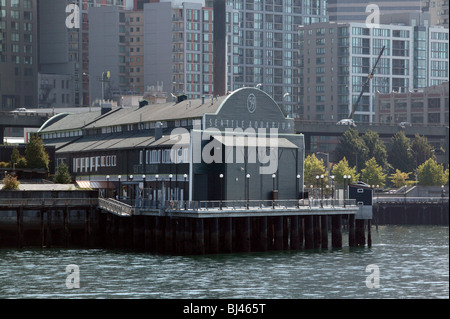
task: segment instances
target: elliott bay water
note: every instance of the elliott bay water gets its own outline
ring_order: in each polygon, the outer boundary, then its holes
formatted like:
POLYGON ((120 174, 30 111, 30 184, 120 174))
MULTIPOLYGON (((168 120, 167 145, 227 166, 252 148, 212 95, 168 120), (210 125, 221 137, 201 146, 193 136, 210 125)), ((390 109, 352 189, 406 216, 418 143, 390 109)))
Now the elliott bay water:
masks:
POLYGON ((0 249, 0 298, 36 298, 40 299, 97 298, 121 298, 208 299, 229 298, 289 299, 373 298, 380 299, 421 298, 432 299, 449 298, 449 226, 380 226, 377 230, 372 227, 372 248, 347 248, 347 235, 343 234, 343 249, 313 250, 196 256, 161 256, 141 252, 99 249, 69 249, 47 248, 0 249), (71 289, 66 286, 66 280, 70 274, 66 272, 66 265, 78 265, 80 287, 71 289), (379 287, 370 288, 372 272, 366 271, 368 265, 376 265, 379 270, 379 287))

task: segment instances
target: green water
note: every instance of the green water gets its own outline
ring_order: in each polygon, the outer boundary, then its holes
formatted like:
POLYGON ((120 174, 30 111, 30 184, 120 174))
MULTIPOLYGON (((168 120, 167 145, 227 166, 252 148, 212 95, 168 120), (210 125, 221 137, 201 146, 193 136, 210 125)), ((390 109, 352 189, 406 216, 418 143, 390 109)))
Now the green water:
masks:
POLYGON ((163 256, 137 252, 100 249, 0 249, 0 298, 169 298, 210 299, 235 298, 287 299, 372 298, 380 299, 415 298, 449 298, 449 228, 441 226, 380 226, 377 232, 373 227, 371 248, 348 248, 345 239, 343 249, 214 255, 200 256, 163 256), (75 265, 78 269, 79 288, 70 288, 65 280, 74 273, 66 273, 66 265, 75 265), (365 270, 368 265, 375 265, 378 269, 378 285, 374 287, 376 273, 365 270))

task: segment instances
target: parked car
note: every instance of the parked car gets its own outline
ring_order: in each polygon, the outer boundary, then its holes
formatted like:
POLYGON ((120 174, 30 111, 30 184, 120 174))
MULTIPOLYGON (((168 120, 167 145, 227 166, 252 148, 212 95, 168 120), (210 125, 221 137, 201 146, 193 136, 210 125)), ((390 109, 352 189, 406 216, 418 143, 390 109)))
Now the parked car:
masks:
POLYGON ((356 126, 356 125, 353 119, 344 119, 340 120, 340 121, 335 124, 337 125, 345 125, 356 126))
POLYGON ((403 128, 408 127, 406 126, 411 127, 412 125, 412 124, 408 122, 401 122, 397 125, 403 128))

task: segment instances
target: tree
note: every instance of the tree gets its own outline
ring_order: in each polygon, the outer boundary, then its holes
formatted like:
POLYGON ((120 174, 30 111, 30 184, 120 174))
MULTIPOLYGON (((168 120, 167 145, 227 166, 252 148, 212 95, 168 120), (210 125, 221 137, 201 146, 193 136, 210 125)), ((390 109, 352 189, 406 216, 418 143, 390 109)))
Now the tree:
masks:
POLYGON ((407 180, 409 179, 409 175, 413 173, 409 172, 409 173, 402 172, 397 169, 396 172, 390 175, 389 178, 394 186, 394 187, 399 188, 403 186, 408 186, 413 185, 417 182, 415 181, 407 180))
POLYGON ((429 144, 427 139, 425 136, 421 136, 417 133, 411 144, 411 149, 416 163, 416 167, 420 166, 422 164, 427 160, 431 158, 435 159, 434 148, 429 144))
POLYGON ((418 167, 417 172, 417 177, 420 185, 427 186, 436 186, 445 185, 448 181, 448 169, 444 171, 444 168, 442 164, 437 164, 436 160, 430 158, 418 167))
POLYGON ((350 168, 347 159, 344 157, 341 161, 333 166, 332 172, 335 177, 335 181, 340 184, 344 184, 344 180, 343 175, 351 176, 350 182, 351 181, 359 180, 359 174, 356 173, 356 167, 350 168))
POLYGON ((10 167, 23 168, 27 167, 27 162, 25 157, 21 155, 17 147, 18 146, 15 146, 12 151, 11 157, 10 160, 10 167))
POLYGON ((376 161, 374 157, 370 158, 365 164, 365 168, 361 170, 361 180, 366 183, 370 185, 379 185, 380 187, 384 187, 386 178, 386 174, 383 173, 383 169, 376 161))
MULTIPOLYGON (((353 166, 357 166, 357 163, 363 163, 368 155, 368 148, 365 144, 363 139, 359 135, 358 130, 350 128, 340 137, 336 150, 337 157, 341 159, 345 157, 348 161, 349 165, 353 166)), ((357 171, 359 168, 357 167, 357 171)))
POLYGON ((46 151, 45 151, 43 142, 40 136, 35 135, 31 135, 30 140, 26 147, 25 152, 25 156, 27 163, 27 167, 32 168, 42 168, 48 171, 49 163, 49 157, 46 151))
POLYGON ((8 174, 4 179, 3 181, 3 185, 2 190, 14 190, 19 189, 20 182, 16 179, 18 178, 14 176, 8 174))
MULTIPOLYGON (((316 176, 319 175, 326 175, 323 159, 318 160, 315 154, 310 154, 312 155, 308 155, 305 159, 304 166, 304 182, 309 188, 309 185, 316 185, 317 181, 316 180, 316 176)), ((326 181, 325 179, 324 182, 326 181)))
POLYGON ((379 163, 386 171, 389 165, 387 159, 387 153, 385 145, 379 137, 379 133, 369 130, 362 135, 362 138, 368 150, 367 155, 368 157, 364 159, 364 162, 370 158, 374 157, 377 163, 379 163))
POLYGON ((72 180, 71 176, 68 170, 68 167, 64 162, 60 164, 54 177, 54 182, 56 183, 65 184, 69 184, 73 181, 72 180))
POLYGON ((411 151, 411 144, 409 139, 405 135, 403 131, 398 131, 391 139, 391 143, 389 147, 388 160, 394 169, 397 169, 403 172, 412 172, 415 168, 415 160, 413 155, 411 151))

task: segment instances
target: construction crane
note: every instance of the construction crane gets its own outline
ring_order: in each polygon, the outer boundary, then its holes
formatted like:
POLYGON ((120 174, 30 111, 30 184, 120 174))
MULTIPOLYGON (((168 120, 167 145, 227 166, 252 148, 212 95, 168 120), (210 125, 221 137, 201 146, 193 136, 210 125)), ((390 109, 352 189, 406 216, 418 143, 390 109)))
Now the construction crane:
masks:
POLYGON ((385 49, 385 46, 383 46, 374 65, 365 82, 363 85, 362 89, 358 98, 354 104, 353 104, 351 112, 349 115, 349 119, 352 120, 353 120, 353 116, 358 105, 361 99, 363 94, 369 83, 372 78, 373 78, 374 72, 379 61, 385 49))

